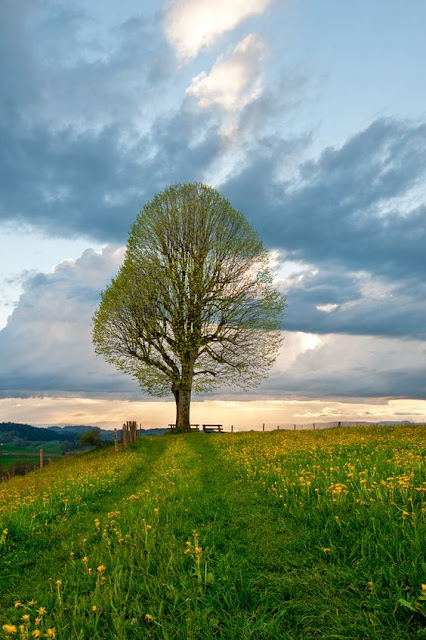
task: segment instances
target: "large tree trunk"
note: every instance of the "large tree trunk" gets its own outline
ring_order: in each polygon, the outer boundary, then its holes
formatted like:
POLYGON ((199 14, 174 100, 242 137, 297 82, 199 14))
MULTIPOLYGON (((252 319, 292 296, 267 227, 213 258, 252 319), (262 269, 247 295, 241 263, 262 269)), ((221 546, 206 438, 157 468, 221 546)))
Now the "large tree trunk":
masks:
POLYGON ((180 388, 175 394, 176 406, 176 425, 178 430, 186 431, 190 431, 190 411, 191 393, 191 389, 184 389, 180 388))

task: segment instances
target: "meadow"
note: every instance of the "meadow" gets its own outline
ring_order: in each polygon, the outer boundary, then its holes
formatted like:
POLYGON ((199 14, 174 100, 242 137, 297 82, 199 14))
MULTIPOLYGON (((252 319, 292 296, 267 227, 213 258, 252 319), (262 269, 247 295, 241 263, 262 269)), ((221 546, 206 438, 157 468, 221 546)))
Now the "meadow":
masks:
POLYGON ((119 640, 143 638, 183 639, 340 639, 409 640, 426 638, 425 491, 424 463, 426 427, 399 426, 295 432, 167 435, 141 438, 137 444, 115 455, 112 446, 93 453, 63 459, 41 471, 0 484, 0 637, 119 640))
POLYGON ((21 475, 39 466, 39 451, 41 445, 43 450, 44 464, 48 464, 62 456, 61 443, 58 441, 45 442, 40 445, 30 442, 26 444, 20 444, 6 443, 1 445, 0 452, 0 481, 4 478, 16 475, 21 475))

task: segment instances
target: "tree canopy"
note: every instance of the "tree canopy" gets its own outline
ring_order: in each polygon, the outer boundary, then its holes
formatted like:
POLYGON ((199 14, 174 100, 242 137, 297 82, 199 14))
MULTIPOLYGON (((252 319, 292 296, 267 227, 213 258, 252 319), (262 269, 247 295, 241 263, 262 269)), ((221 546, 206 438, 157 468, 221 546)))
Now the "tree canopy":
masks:
POLYGON ((176 424, 179 429, 189 429, 191 392, 207 391, 219 386, 230 385, 246 388, 256 384, 266 376, 277 355, 282 339, 282 315, 286 300, 274 286, 269 256, 256 232, 242 213, 235 210, 225 198, 212 188, 200 183, 187 183, 172 186, 156 196, 144 206, 130 231, 125 259, 117 276, 102 293, 100 305, 93 318, 93 341, 96 353, 103 355, 106 360, 137 379, 141 388, 150 394, 162 396, 171 391, 176 399, 176 424))

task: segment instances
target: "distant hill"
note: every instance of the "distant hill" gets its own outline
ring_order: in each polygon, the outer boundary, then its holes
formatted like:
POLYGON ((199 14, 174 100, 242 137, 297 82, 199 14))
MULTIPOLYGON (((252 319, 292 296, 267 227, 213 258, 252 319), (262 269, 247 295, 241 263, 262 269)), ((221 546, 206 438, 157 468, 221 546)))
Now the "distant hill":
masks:
MULTIPOLYGON (((78 425, 39 427, 30 426, 32 425, 10 422, 0 423, 0 442, 11 442, 17 440, 23 440, 28 442, 69 441, 78 442, 83 434, 94 429, 99 430, 101 442, 105 443, 114 441, 114 434, 113 430, 101 429, 97 427, 86 425, 78 425)), ((142 429, 139 435, 161 435, 168 429, 142 429)))
MULTIPOLYGON (((107 442, 114 440, 114 431, 97 427, 84 425, 71 425, 63 427, 53 426, 46 427, 51 431, 58 433, 78 434, 78 439, 82 434, 95 429, 99 430, 102 441, 107 442)), ((161 435, 169 429, 163 428, 154 428, 137 430, 140 435, 161 435)), ((121 429, 118 429, 119 439, 121 429)))
POLYGON ((79 438, 78 434, 53 432, 47 429, 31 426, 32 425, 10 422, 0 423, 0 441, 7 442, 11 442, 18 439, 34 442, 63 441, 78 440, 79 438))
POLYGON ((69 439, 80 439, 83 434, 94 430, 95 429, 100 432, 100 437, 102 442, 108 442, 113 441, 114 438, 113 431, 102 429, 98 427, 91 426, 87 425, 69 425, 64 427, 56 426, 51 426, 47 427, 48 431, 61 435, 65 435, 69 439))

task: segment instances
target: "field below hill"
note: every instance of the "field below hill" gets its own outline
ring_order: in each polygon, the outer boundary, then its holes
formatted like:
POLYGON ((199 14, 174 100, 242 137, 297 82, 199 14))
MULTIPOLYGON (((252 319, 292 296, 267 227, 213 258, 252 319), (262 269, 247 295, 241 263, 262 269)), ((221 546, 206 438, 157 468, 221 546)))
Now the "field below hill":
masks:
POLYGON ((336 639, 407 640, 426 639, 425 511, 424 500, 426 427, 397 426, 294 432, 168 435, 141 438, 137 444, 115 455, 112 446, 89 454, 67 457, 44 469, 0 484, 0 638, 56 638, 62 640, 127 640, 144 638, 202 640, 222 638, 226 640, 270 639, 285 640, 336 639))
POLYGON ((2 444, 0 448, 0 481, 5 478, 16 475, 23 475, 34 468, 39 466, 40 457, 39 456, 40 447, 42 445, 44 464, 48 464, 52 461, 56 460, 63 455, 60 441, 51 441, 49 442, 38 443, 30 442, 17 444, 11 443, 2 444))

